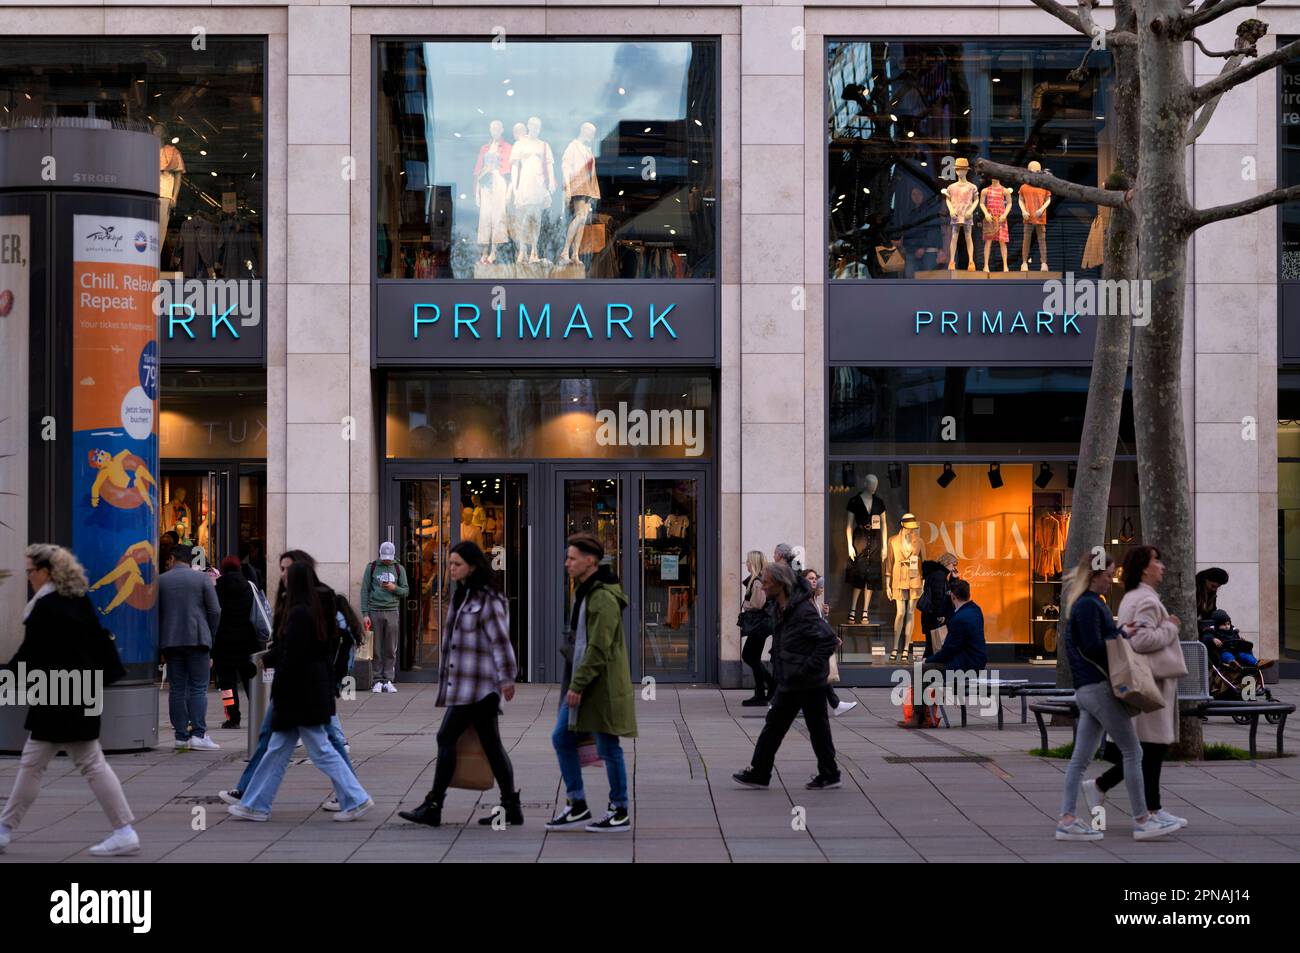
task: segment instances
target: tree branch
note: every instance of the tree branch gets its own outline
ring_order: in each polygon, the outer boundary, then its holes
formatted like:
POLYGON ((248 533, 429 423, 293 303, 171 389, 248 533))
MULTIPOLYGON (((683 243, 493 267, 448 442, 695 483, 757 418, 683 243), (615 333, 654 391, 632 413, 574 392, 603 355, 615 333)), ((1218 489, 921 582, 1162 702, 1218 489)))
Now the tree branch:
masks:
POLYGON ((1239 202, 1218 206, 1203 210, 1193 210, 1191 217, 1192 228, 1199 228, 1207 224, 1251 214, 1257 211, 1295 200, 1300 199, 1300 185, 1270 191, 1239 202))
POLYGON ((995 163, 985 159, 979 159, 975 164, 976 171, 982 175, 1015 185, 1029 185, 1045 189, 1062 198, 1080 201, 1090 204, 1114 208, 1123 207, 1131 198, 1131 192, 1090 187, 1061 179, 1044 172, 1031 172, 1022 168, 995 163))
MULTIPOLYGON (((1224 72, 1214 79, 1191 90, 1194 103, 1199 106, 1233 88, 1240 85, 1265 72, 1300 55, 1300 39, 1281 47, 1271 53, 1253 60, 1228 72, 1224 72)), ((1223 4, 1231 0, 1221 0, 1223 4)))
POLYGON ((1234 10, 1246 7, 1254 7, 1259 5, 1263 0, 1218 0, 1218 2, 1207 2, 1195 11, 1181 17, 1180 27, 1187 32, 1214 21, 1234 10))
POLYGON ((1241 52, 1236 49, 1218 52, 1209 50, 1198 37, 1192 36, 1191 39, 1200 49, 1205 56, 1213 58, 1225 58, 1240 57, 1241 52))
MULTIPOLYGON (((1037 6, 1089 39, 1093 36, 1093 27, 1085 23, 1081 16, 1055 0, 1030 0, 1037 6)), ((1137 43, 1135 34, 1125 31, 1104 31, 1106 45, 1115 46, 1137 43)), ((1080 7, 1088 0, 1079 0, 1080 7)), ((1087 20, 1091 24, 1090 11, 1087 20)))
MULTIPOLYGON (((1233 51, 1222 68, 1220 76, 1231 73, 1237 68, 1245 57, 1254 57, 1258 56, 1257 41, 1267 33, 1268 25, 1254 18, 1242 22, 1237 28, 1233 51)), ((1196 117, 1184 140, 1186 144, 1193 144, 1206 129, 1222 97, 1221 93, 1205 104, 1196 117)), ((1208 55, 1212 55, 1204 47, 1194 35, 1192 40, 1208 55)))

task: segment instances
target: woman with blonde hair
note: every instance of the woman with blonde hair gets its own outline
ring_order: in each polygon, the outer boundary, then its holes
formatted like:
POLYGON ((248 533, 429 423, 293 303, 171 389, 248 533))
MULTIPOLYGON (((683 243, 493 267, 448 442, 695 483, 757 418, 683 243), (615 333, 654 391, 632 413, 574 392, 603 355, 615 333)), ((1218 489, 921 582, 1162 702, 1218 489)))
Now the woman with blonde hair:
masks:
POLYGON ((87 781, 113 827, 113 834, 89 851, 94 856, 114 856, 138 853, 140 844, 132 825, 133 817, 119 780, 104 757, 99 741, 100 715, 88 713, 102 703, 101 689, 126 674, 110 635, 100 624, 97 611, 86 594, 88 586, 85 570, 69 550, 50 544, 37 544, 27 547, 27 580, 35 593, 24 609, 25 637, 14 658, 4 667, 13 670, 22 664, 29 676, 33 671, 45 672, 48 685, 68 684, 67 678, 51 678, 51 672, 73 673, 93 685, 71 704, 57 704, 57 697, 29 708, 24 727, 31 733, 23 747, 13 789, 0 816, 0 853, 9 845, 12 834, 40 793, 41 781, 49 762, 63 749, 87 781))
POLYGON ((742 660, 752 670, 756 694, 742 702, 742 706, 751 707, 766 705, 775 693, 776 681, 763 664, 762 659, 763 649, 767 639, 773 633, 773 618, 766 608, 767 598, 760 583, 767 561, 762 551, 755 550, 749 552, 746 559, 747 574, 742 583, 743 591, 741 611, 737 620, 743 640, 742 651, 742 660))

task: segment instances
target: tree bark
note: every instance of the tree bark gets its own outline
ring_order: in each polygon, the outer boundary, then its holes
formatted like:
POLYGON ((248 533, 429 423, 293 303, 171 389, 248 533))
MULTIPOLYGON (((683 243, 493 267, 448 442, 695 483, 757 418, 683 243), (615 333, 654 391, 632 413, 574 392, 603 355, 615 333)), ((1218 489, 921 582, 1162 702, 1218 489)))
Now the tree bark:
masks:
MULTIPOLYGON (((1195 105, 1185 73, 1183 41, 1167 27, 1183 11, 1179 0, 1136 0, 1139 29, 1138 58, 1141 88, 1140 117, 1142 164, 1138 174, 1139 273, 1149 283, 1148 323, 1135 329, 1133 368, 1133 402, 1138 458, 1143 540, 1159 549, 1167 567, 1160 591, 1165 606, 1180 618, 1182 639, 1195 639, 1194 540, 1183 408, 1182 363, 1187 248, 1193 221, 1187 195, 1184 143, 1195 105)), ((1180 718, 1180 748, 1195 758, 1202 756, 1202 737, 1199 719, 1180 718)))
MULTIPOLYGON (((1109 315, 1096 318, 1096 336, 1067 541, 1062 564, 1068 571, 1096 546, 1103 546, 1130 349, 1131 323, 1127 316, 1109 315)), ((1132 46, 1113 49, 1115 78, 1112 107, 1117 155, 1116 169, 1106 187, 1131 189, 1139 171, 1139 114, 1140 86, 1136 51, 1132 46)), ((1106 236, 1106 251, 1102 271, 1103 279, 1131 280, 1138 276, 1137 219, 1130 206, 1112 209, 1106 236)), ((1120 0, 1116 5, 1116 29, 1135 29, 1132 0, 1120 0)), ((1072 678, 1065 650, 1057 649, 1057 686, 1072 687, 1072 678)), ((1067 586, 1062 587, 1061 620, 1067 620, 1070 607, 1064 597, 1067 586)))

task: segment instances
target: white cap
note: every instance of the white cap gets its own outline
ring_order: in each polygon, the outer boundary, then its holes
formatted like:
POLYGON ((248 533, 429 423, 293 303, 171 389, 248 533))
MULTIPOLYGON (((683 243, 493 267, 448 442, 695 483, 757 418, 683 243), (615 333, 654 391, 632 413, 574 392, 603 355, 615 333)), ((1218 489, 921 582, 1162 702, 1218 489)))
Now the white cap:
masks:
POLYGON ((395 558, 396 549, 394 544, 390 541, 384 541, 379 548, 379 556, 381 560, 391 560, 395 558))

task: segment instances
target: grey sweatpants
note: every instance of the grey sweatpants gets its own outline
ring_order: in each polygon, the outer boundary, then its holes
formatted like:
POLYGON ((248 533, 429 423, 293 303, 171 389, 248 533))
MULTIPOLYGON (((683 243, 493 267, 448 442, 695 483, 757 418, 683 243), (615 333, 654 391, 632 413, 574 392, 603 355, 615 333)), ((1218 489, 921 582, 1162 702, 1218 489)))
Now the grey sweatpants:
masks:
POLYGON ((372 636, 374 640, 372 660, 372 684, 376 682, 392 682, 396 676, 398 645, 400 630, 400 612, 397 608, 390 610, 370 610, 369 615, 372 622, 372 636))
POLYGON ((1088 764, 1096 753, 1103 730, 1116 744, 1123 756, 1124 777, 1133 818, 1139 818, 1147 813, 1141 769, 1142 752, 1130 709, 1114 697, 1108 682, 1088 684, 1076 690, 1075 699, 1080 712, 1073 754, 1066 773, 1061 815, 1074 815, 1080 785, 1088 764))

